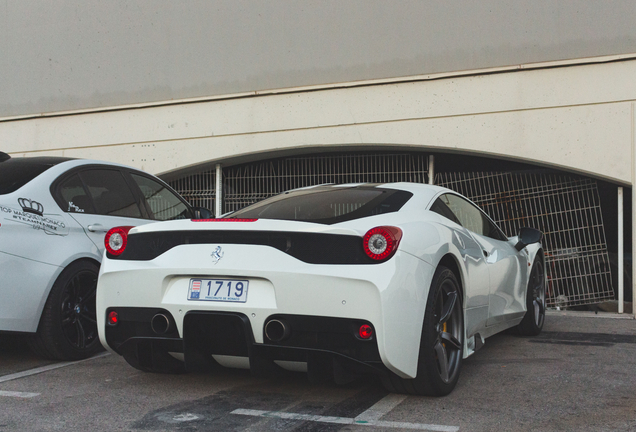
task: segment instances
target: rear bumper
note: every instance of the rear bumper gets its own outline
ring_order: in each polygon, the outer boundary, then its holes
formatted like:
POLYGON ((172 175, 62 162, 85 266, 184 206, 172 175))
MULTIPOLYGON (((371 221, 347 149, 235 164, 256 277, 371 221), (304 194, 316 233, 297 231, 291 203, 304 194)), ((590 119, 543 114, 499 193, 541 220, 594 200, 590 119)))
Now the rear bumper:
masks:
MULTIPOLYGON (((278 315, 342 319, 368 322, 373 326, 379 361, 390 370, 405 378, 416 376, 421 330, 428 293, 434 269, 431 265, 409 254, 400 251, 387 262, 371 265, 320 265, 303 263, 284 253, 265 246, 223 245, 224 257, 217 265, 211 262, 210 253, 215 249, 208 245, 182 245, 174 248, 151 261, 104 260, 101 267, 97 293, 97 312, 100 337, 103 345, 114 351, 122 350, 107 334, 106 317, 108 308, 151 308, 166 310, 174 321, 175 335, 188 343, 187 323, 190 315, 210 313, 240 315, 252 339, 247 345, 250 350, 268 352, 274 350, 264 336, 264 326, 270 317, 278 315), (188 300, 188 290, 191 278, 221 278, 250 280, 246 303, 188 300)), ((296 346, 282 344, 274 351, 281 352, 321 350, 320 345, 310 344, 296 346)), ((355 359, 356 357, 329 347, 328 352, 355 359)), ((363 356, 360 361, 367 363, 373 361, 363 356)), ((150 335, 139 335, 135 337, 157 337, 150 335)))
POLYGON ((307 363, 309 370, 316 365, 322 368, 331 363, 350 373, 379 373, 386 370, 380 358, 376 339, 372 337, 366 340, 356 337, 356 329, 368 322, 352 319, 287 315, 277 315, 267 318, 285 322, 290 328, 289 335, 283 340, 273 342, 264 335, 266 343, 256 343, 249 319, 242 313, 210 312, 190 312, 184 317, 183 338, 173 329, 160 334, 153 330, 151 323, 153 317, 159 314, 175 321, 167 310, 154 308, 110 308, 108 312, 116 310, 120 319, 116 325, 106 325, 105 337, 110 347, 130 362, 149 370, 160 370, 167 352, 183 354, 186 369, 191 371, 202 370, 212 366, 216 356, 242 357, 249 360, 249 368, 257 373, 272 369, 274 361, 307 363))

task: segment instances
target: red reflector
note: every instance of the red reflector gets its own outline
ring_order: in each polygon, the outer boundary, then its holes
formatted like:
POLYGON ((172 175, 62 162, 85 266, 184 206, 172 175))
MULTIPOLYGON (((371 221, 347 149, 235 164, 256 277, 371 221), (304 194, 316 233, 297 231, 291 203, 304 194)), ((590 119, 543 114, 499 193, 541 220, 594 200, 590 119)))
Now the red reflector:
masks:
POLYGON ((246 219, 220 218, 214 218, 210 219, 192 219, 193 222, 253 222, 259 220, 257 219, 246 219))
POLYGON ((372 327, 366 324, 360 326, 359 330, 359 334, 360 338, 364 339, 368 339, 372 337, 373 335, 373 331, 372 327))
POLYGON ((128 233, 134 226, 121 226, 110 229, 107 233, 104 239, 105 247, 108 252, 113 255, 117 256, 122 254, 126 248, 127 242, 128 233))
POLYGON ((115 311, 111 311, 108 315, 108 319, 107 321, 109 325, 116 325, 118 322, 118 313, 115 311))

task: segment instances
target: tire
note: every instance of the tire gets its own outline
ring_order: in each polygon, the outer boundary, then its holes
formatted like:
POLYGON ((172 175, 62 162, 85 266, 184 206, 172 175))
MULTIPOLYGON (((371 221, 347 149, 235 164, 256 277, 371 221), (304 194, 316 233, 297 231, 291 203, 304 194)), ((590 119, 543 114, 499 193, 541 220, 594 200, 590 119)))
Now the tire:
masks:
POLYGON ((103 349, 97 333, 96 310, 95 298, 99 265, 91 261, 86 260, 74 262, 64 269, 54 284, 44 307, 38 328, 37 333, 28 340, 29 345, 34 353, 42 357, 55 360, 78 360, 90 357, 103 349))
POLYGON ((382 377, 382 381, 386 389, 391 392, 433 396, 444 396, 449 394, 455 387, 459 378, 462 364, 464 335, 464 320, 461 294, 455 274, 449 269, 443 266, 439 266, 434 275, 427 302, 420 344, 417 376, 413 379, 404 379, 391 372, 382 377))
POLYGON ((546 281, 543 262, 538 256, 534 261, 529 280, 527 289, 526 300, 527 311, 520 324, 516 327, 519 334, 523 336, 537 336, 541 331, 545 321, 545 297, 546 281))

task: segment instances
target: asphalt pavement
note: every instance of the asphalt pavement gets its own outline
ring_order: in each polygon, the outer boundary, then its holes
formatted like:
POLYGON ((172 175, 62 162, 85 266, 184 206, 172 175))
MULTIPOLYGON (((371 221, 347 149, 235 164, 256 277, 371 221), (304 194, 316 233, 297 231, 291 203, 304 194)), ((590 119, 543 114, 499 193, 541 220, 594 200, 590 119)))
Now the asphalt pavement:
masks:
POLYGON ((528 339, 504 333, 489 338, 483 348, 464 362, 459 383, 451 395, 441 398, 406 396, 387 393, 375 378, 365 378, 345 386, 309 384, 304 374, 290 373, 280 377, 254 378, 248 371, 228 370, 218 373, 163 375, 142 373, 132 368, 119 356, 103 353, 95 358, 79 362, 49 362, 34 357, 20 337, 0 335, 0 431, 335 431, 400 431, 405 430, 473 431, 636 431, 636 321, 605 313, 549 312, 543 334, 528 339))

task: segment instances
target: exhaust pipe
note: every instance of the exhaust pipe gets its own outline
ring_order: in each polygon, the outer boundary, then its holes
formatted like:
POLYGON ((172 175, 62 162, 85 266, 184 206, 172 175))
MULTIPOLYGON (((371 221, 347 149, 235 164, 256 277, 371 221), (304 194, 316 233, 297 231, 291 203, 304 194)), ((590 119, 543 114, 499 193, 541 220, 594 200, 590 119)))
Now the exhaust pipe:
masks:
POLYGON ((168 317, 163 314, 156 314, 151 320, 151 327, 153 331, 157 334, 162 335, 166 333, 171 330, 171 323, 168 317))
POLYGON ((266 323, 265 328, 265 335, 270 341, 275 342, 280 342, 286 339, 290 336, 291 332, 290 328, 285 321, 280 320, 276 319, 272 319, 266 323))

